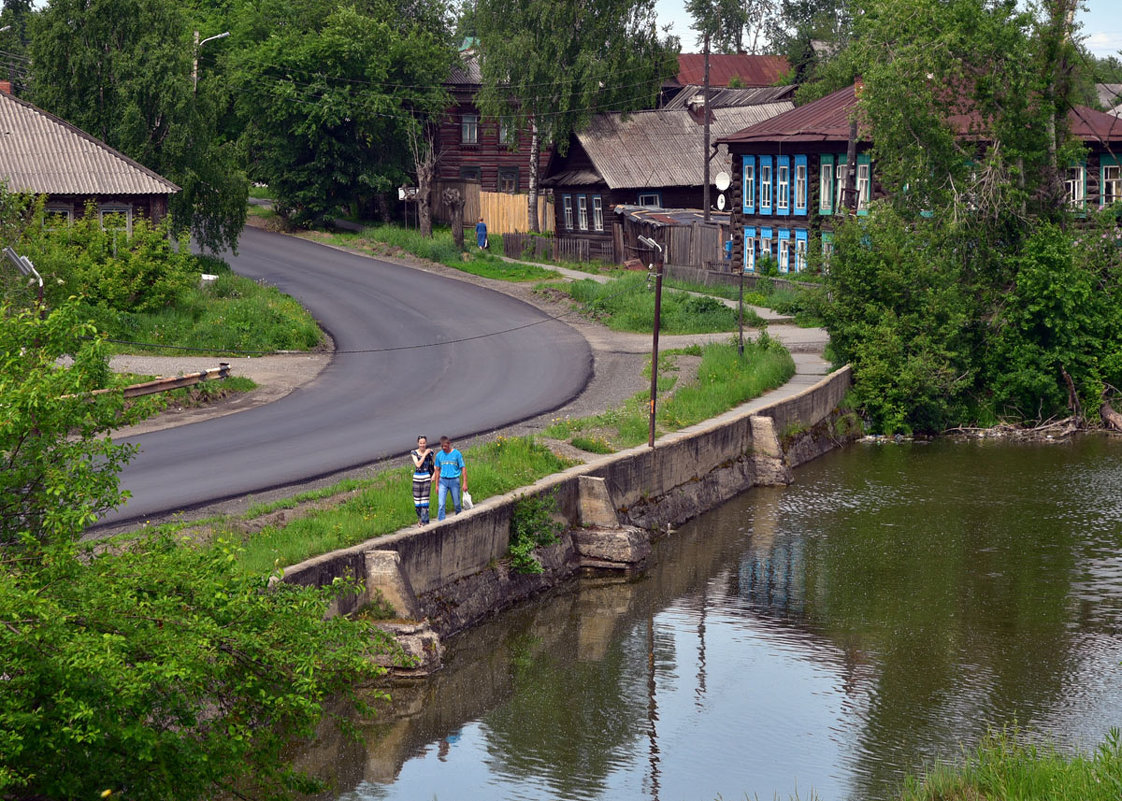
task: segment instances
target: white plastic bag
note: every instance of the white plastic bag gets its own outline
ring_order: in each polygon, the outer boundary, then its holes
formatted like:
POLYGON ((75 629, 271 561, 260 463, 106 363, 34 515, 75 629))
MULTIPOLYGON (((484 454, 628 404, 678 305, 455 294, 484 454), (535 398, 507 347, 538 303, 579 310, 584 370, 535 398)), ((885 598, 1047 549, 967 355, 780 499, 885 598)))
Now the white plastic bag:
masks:
POLYGON ((465 491, 462 495, 462 506, 464 510, 469 510, 473 508, 474 504, 470 493, 465 491))

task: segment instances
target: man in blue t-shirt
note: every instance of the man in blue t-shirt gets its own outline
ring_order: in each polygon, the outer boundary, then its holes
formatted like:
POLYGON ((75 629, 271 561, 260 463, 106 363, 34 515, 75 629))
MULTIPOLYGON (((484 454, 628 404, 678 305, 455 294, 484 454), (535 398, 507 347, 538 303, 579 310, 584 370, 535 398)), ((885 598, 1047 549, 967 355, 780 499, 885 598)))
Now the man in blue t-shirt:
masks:
POLYGON ((445 519, 446 498, 448 493, 452 492, 454 509, 457 514, 462 511, 461 500, 461 491, 467 492, 466 468, 462 454, 458 450, 453 448, 450 438, 443 435, 440 439, 441 450, 436 453, 434 481, 436 481, 438 489, 438 521, 445 519))

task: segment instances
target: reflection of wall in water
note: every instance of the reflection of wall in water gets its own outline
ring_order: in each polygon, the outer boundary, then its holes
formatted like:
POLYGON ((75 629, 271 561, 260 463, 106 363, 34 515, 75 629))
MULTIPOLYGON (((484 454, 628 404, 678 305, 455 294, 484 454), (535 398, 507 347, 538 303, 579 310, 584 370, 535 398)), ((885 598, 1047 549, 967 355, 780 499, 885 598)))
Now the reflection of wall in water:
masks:
POLYGON ((804 616, 805 608, 805 541, 803 537, 781 533, 781 498, 785 490, 781 488, 759 488, 753 492, 754 503, 745 510, 750 516, 748 548, 744 552, 740 561, 737 593, 747 607, 766 617, 804 616))

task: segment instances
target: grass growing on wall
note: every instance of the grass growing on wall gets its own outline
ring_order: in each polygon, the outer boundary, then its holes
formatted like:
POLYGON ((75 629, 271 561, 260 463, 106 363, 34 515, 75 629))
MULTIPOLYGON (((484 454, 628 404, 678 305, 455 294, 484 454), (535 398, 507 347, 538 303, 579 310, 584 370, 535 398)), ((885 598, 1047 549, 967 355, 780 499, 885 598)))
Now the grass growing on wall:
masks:
MULTIPOLYGON (((270 526, 247 538, 240 559, 245 568, 252 573, 268 573, 279 567, 295 564, 309 557, 354 545, 368 539, 405 528, 417 522, 412 501, 412 464, 384 471, 369 481, 350 485, 355 496, 340 505, 307 514, 283 526, 270 526)), ((506 493, 571 466, 531 437, 499 437, 493 441, 468 449, 464 452, 469 490, 477 503, 487 498, 506 493)), ((437 505, 437 491, 433 486, 431 516, 435 521, 437 505)))

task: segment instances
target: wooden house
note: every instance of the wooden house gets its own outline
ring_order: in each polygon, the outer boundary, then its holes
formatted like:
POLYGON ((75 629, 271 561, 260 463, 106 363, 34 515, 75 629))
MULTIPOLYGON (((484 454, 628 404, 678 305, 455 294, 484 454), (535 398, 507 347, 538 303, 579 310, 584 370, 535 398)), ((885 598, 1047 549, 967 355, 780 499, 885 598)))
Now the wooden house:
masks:
POLYGON ((103 221, 131 229, 134 219, 142 216, 156 223, 168 214, 168 196, 180 190, 178 186, 65 121, 11 94, 10 84, 0 81, 0 127, 4 141, 0 151, 0 178, 8 191, 45 195, 48 224, 55 226, 66 225, 84 214, 88 204, 93 204, 103 221))
MULTIPOLYGON (((729 149, 734 166, 731 185, 733 250, 745 270, 755 272, 757 262, 765 255, 776 260, 781 273, 805 270, 810 241, 818 241, 825 255, 831 251, 834 216, 845 211, 842 194, 847 175, 847 147, 858 96, 853 85, 718 140, 729 149)), ((1122 149, 1122 119, 1084 107, 1074 107, 1068 114, 1071 133, 1087 144, 1089 155, 1085 163, 1071 166, 1065 179, 1069 201, 1078 208, 1101 207, 1122 199, 1122 163, 1118 155, 1122 149)), ((865 128, 858 128, 856 155, 856 214, 867 215, 869 204, 881 194, 870 152, 871 142, 865 128)), ((951 118, 966 136, 970 123, 969 114, 951 118)))
MULTIPOLYGON (((544 185, 553 189, 556 236, 588 240, 593 256, 618 262, 628 257, 621 247, 609 212, 618 205, 701 210, 703 201, 704 149, 703 108, 682 108, 596 115, 587 128, 573 136, 566 157, 555 157, 544 185)), ((771 103, 710 109, 711 141, 792 108, 790 100, 771 103)), ((732 168, 727 149, 720 146, 710 160, 710 178, 732 168)), ((719 193, 713 191, 710 198, 716 202, 719 193)))

